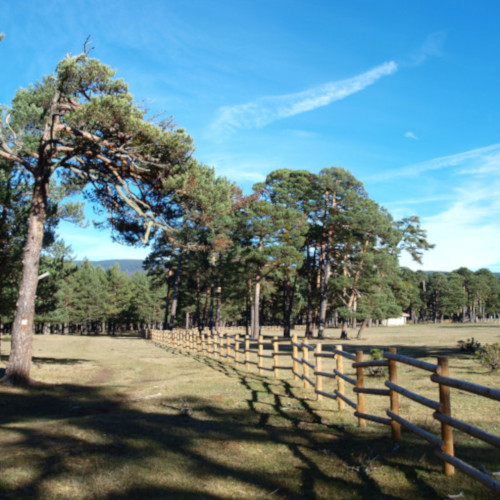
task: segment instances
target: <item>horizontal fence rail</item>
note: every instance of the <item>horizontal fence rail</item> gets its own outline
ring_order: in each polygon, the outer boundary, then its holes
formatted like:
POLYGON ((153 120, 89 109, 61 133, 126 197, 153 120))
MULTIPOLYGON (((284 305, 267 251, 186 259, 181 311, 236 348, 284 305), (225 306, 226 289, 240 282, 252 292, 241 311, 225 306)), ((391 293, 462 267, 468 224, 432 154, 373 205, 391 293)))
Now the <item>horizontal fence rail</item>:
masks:
POLYGON ((344 351, 342 345, 324 347, 321 343, 299 342, 297 335, 290 338, 274 337, 270 339, 254 339, 241 335, 234 329, 229 329, 224 333, 176 329, 171 331, 157 330, 146 330, 145 337, 157 344, 195 355, 217 359, 232 364, 237 368, 256 369, 259 374, 272 373, 274 378, 280 378, 283 372, 291 372, 295 381, 302 381, 303 387, 314 390, 318 400, 325 398, 337 401, 339 411, 345 410, 345 404, 351 407, 360 427, 366 427, 368 421, 390 426, 393 440, 400 440, 404 429, 432 444, 434 453, 443 463, 443 473, 449 476, 453 475, 456 468, 500 494, 500 482, 485 472, 476 468, 454 455, 453 428, 500 449, 500 437, 451 416, 450 387, 500 402, 500 390, 449 377, 448 358, 439 357, 436 364, 401 355, 393 347, 383 353, 383 359, 364 359, 361 349, 354 354, 344 351), (431 373, 429 380, 437 385, 437 401, 410 390, 398 382, 398 364, 407 365, 431 373), (430 416, 440 424, 440 437, 415 424, 408 418, 400 415, 399 396, 434 411, 430 416), (364 369, 387 368, 387 375, 383 388, 365 386, 364 369), (371 414, 366 407, 365 395, 387 397, 388 407, 384 415, 371 414), (346 384, 350 389, 350 394, 346 395, 346 384), (344 365, 350 365, 347 374, 344 365), (325 363, 331 366, 325 369, 325 363))

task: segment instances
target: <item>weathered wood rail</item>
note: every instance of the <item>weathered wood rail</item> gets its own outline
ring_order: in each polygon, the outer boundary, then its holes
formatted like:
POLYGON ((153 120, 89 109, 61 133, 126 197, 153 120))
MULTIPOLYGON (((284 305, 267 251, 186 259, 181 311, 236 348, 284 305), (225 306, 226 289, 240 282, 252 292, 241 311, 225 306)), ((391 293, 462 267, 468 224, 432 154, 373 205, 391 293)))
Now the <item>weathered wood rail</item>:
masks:
POLYGON ((346 404, 351 407, 360 427, 366 427, 368 421, 390 426, 393 440, 401 440, 402 428, 432 444, 435 455, 442 460, 444 475, 452 476, 456 468, 500 494, 500 482, 487 473, 474 467, 456 456, 454 451, 453 428, 500 449, 500 437, 451 416, 450 388, 455 388, 500 402, 500 390, 449 377, 448 358, 438 356, 436 364, 398 354, 395 348, 388 349, 381 360, 365 360, 361 349, 355 354, 344 351, 341 345, 324 349, 321 343, 299 342, 297 334, 290 339, 278 338, 252 340, 237 333, 211 333, 186 330, 147 330, 146 337, 157 344, 167 346, 196 355, 212 357, 249 370, 254 366, 260 375, 269 372, 279 379, 283 371, 290 371, 295 380, 302 380, 304 388, 311 388, 316 394, 318 399, 326 398, 337 401, 339 411, 344 410, 346 404), (431 373, 430 380, 437 385, 439 401, 418 394, 398 383, 398 364, 407 365, 431 373), (441 425, 440 437, 426 430, 400 415, 399 396, 407 398, 433 411, 432 416, 441 425), (384 388, 365 387, 364 369, 381 366, 388 369, 388 377, 384 383, 384 388), (372 414, 366 407, 365 395, 388 397, 388 408, 385 416, 372 414), (335 364, 328 370, 323 367, 326 360, 335 364), (325 389, 324 384, 331 380, 331 390, 325 389), (351 392, 346 395, 346 382, 351 392), (350 361, 350 371, 344 368, 350 361))

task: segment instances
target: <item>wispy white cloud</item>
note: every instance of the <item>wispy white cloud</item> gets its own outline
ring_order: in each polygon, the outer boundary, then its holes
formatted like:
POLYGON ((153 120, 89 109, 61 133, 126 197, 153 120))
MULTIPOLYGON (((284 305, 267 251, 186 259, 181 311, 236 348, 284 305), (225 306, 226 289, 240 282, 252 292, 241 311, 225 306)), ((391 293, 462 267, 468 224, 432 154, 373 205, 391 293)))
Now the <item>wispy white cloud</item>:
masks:
MULTIPOLYGON (((422 219, 422 227, 428 232, 428 240, 436 245, 435 249, 428 251, 424 257, 422 268, 428 270, 451 271, 463 266, 474 270, 485 267, 495 271, 500 271, 500 179, 492 179, 487 183, 474 182, 454 190, 455 200, 445 209, 436 214, 422 219)), ((409 261, 408 257, 403 257, 402 264, 415 268, 416 266, 409 261)))
POLYGON ((407 132, 406 132, 404 136, 407 138, 415 140, 419 140, 419 139, 413 132, 409 131, 407 132))
POLYGON ((406 198, 402 200, 395 200, 385 203, 385 207, 389 207, 401 205, 415 205, 446 201, 450 201, 455 199, 455 196, 451 194, 444 194, 440 195, 418 198, 406 198))
POLYGON ((486 147, 474 149, 456 154, 441 157, 397 169, 380 172, 365 179, 365 181, 378 182, 383 182, 397 178, 416 177, 424 172, 462 166, 462 170, 457 170, 456 174, 467 173, 473 170, 477 170, 500 171, 500 142, 486 147))
POLYGON ((260 128, 276 120, 289 117, 325 106, 360 91, 373 84, 381 78, 397 71, 397 64, 391 61, 380 65, 364 73, 348 79, 332 82, 297 93, 283 95, 262 97, 246 104, 231 106, 225 106, 219 109, 215 119, 211 126, 211 130, 218 133, 222 131, 228 132, 243 128, 260 128))
MULTIPOLYGON (((418 203, 429 215, 422 217, 422 226, 427 232, 429 242, 436 244, 435 248, 424 255, 422 268, 428 270, 450 271, 464 266, 474 270, 483 267, 500 272, 500 143, 490 146, 434 159, 396 171, 392 171, 377 179, 391 182, 396 177, 413 177, 412 182, 424 185, 432 181, 438 186, 439 192, 419 198, 402 198, 399 202, 391 201, 399 216, 406 216, 413 211, 411 207, 418 203)), ((417 267, 407 256, 402 259, 402 264, 413 268, 417 267)))
POLYGON ((438 31, 427 36, 425 40, 418 49, 411 53, 407 59, 400 65, 407 66, 417 66, 423 63, 431 57, 437 57, 442 56, 444 42, 446 38, 446 31, 438 31))
POLYGON ((264 181, 268 173, 279 168, 284 168, 280 159, 276 157, 271 156, 263 158, 257 154, 221 153, 207 156, 206 163, 214 167, 217 175, 226 177, 235 182, 246 191, 250 191, 251 186, 255 183, 264 181))

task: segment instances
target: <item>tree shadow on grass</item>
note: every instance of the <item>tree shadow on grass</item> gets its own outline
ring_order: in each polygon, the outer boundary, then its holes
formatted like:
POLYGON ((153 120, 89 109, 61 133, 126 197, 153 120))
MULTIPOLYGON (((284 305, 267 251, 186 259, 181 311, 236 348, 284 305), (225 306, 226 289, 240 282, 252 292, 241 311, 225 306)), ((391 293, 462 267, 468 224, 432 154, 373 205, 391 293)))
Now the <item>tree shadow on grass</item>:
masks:
MULTIPOLYGON (((299 431, 300 425, 291 433, 289 428, 255 421, 256 411, 226 409, 215 406, 207 399, 185 396, 191 410, 190 415, 174 410, 177 400, 164 400, 161 407, 170 409, 144 412, 113 400, 97 388, 85 388, 85 397, 82 403, 82 388, 73 386, 58 386, 51 395, 45 389, 41 395, 34 389, 8 395, 6 408, 2 408, 1 431, 16 435, 14 442, 5 442, 2 469, 9 474, 20 461, 14 458, 22 449, 24 469, 33 469, 29 480, 17 486, 6 486, 4 480, 0 485, 0 495, 22 498, 43 498, 51 495, 50 487, 59 481, 64 484, 68 476, 86 477, 115 474, 113 481, 99 496, 109 498, 162 498, 168 497, 188 498, 227 498, 228 494, 211 487, 210 482, 238 483, 238 491, 247 491, 248 497, 273 496, 277 498, 326 498, 329 494, 316 491, 316 482, 322 482, 333 497, 335 491, 349 492, 354 487, 358 498, 377 498, 376 484, 366 484, 370 478, 355 478, 354 485, 349 476, 330 474, 316 463, 321 456, 316 449, 327 446, 332 437, 324 433, 316 439, 313 431, 299 431), (267 460, 259 454, 253 464, 238 456, 280 445, 289 449, 296 462, 290 471, 268 471, 258 463, 267 460), (158 484, 152 484, 147 464, 155 460, 164 467, 164 473, 155 479, 158 484), (48 412, 39 397, 44 397, 46 407, 65 409, 67 414, 48 412), (130 470, 135 477, 125 480, 116 470, 130 470), (84 413, 72 414, 71 407, 79 406, 84 413), (148 479, 140 479, 141 472, 148 479)), ((91 489, 85 496, 95 496, 91 489)), ((99 476, 96 483, 103 482, 99 476)), ((83 487, 89 487, 84 480, 83 487)))
MULTIPOLYGON (((337 425, 329 422, 328 429, 335 438, 333 442, 335 454, 344 461, 344 465, 358 472, 369 491, 368 498, 377 498, 381 492, 377 484, 367 472, 371 466, 370 462, 375 460, 380 464, 402 472, 406 478, 416 489, 409 497, 418 498, 417 489, 424 498, 438 497, 438 491, 427 481, 422 478, 422 474, 440 473, 443 464, 434 456, 430 446, 412 434, 405 436, 405 441, 396 445, 386 436, 391 433, 384 429, 376 436, 367 437, 357 432, 348 431, 352 426, 337 425)), ((292 427, 295 434, 309 441, 313 450, 325 444, 314 440, 310 431, 314 426, 321 427, 323 422, 319 412, 309 402, 317 399, 298 394, 296 386, 286 380, 272 379, 243 371, 217 360, 198 356, 193 357, 230 377, 238 379, 241 385, 245 386, 251 395, 247 402, 250 411, 260 415, 257 425, 264 427, 272 435, 274 426, 269 421, 271 415, 278 415, 292 427), (300 409, 292 413, 287 410, 286 400, 297 402, 300 409), (264 404, 273 408, 272 412, 261 411, 264 404), (265 396, 265 402, 261 401, 261 395, 265 396), (269 395, 273 399, 269 403, 269 395)), ((491 447, 464 443, 458 446, 461 456, 480 469, 485 469, 485 463, 494 471, 500 467, 496 450, 491 447)), ((292 453, 308 465, 308 479, 314 478, 321 479, 322 475, 316 465, 305 457, 299 447, 291 446, 292 453)), ((494 498, 493 493, 474 482, 477 488, 471 487, 472 498, 494 498)), ((438 481, 451 483, 452 479, 440 476, 438 481)), ((303 482, 304 486, 315 483, 304 478, 303 482)), ((306 493, 309 498, 314 492, 310 487, 306 493)), ((386 492, 383 498, 392 498, 386 492)), ((320 414, 326 413, 323 407, 320 414)), ((433 432, 424 425, 425 430, 433 432)), ((463 476, 469 484, 469 478, 463 476)))
POLYGON ((212 399, 190 394, 135 403, 104 387, 61 385, 22 389, 0 388, 0 436, 2 447, 0 458, 0 497, 25 498, 77 497, 108 498, 360 498, 439 498, 439 493, 431 481, 443 482, 437 460, 430 465, 419 463, 412 455, 422 456, 429 447, 411 442, 411 454, 395 450, 389 438, 376 432, 358 433, 351 426, 325 425, 311 398, 302 396, 294 383, 240 371, 216 360, 192 357, 219 371, 244 387, 247 397, 243 405, 218 404, 212 399), (402 473, 408 482, 391 492, 376 477, 378 466, 402 473))
POLYGON ((32 359, 32 363, 36 365, 39 364, 46 364, 69 365, 74 365, 90 361, 88 359, 68 358, 60 358, 38 357, 34 356, 32 359))

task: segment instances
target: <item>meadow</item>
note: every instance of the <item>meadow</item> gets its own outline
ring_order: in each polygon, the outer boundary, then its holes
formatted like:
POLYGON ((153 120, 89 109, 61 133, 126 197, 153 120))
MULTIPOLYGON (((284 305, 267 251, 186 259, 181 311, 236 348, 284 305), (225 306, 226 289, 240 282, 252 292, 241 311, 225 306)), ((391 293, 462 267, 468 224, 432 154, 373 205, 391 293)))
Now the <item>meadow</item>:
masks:
MULTIPOLYGON (((282 380, 237 368, 223 361, 161 348, 142 338, 126 337, 36 335, 32 375, 39 383, 30 388, 0 387, 0 498, 247 498, 456 498, 495 498, 486 488, 459 472, 453 477, 444 477, 441 464, 426 443, 407 433, 396 446, 386 428, 371 422, 366 429, 359 429, 350 409, 339 413, 335 400, 317 401, 315 394, 285 372, 282 380)), ((427 360, 449 356, 451 376, 498 388, 500 376, 479 365, 472 356, 460 352, 456 341, 474 337, 483 344, 500 342, 500 324, 488 323, 471 325, 423 325, 365 329, 364 339, 343 341, 345 350, 397 347, 398 352, 427 360)), ((455 415, 499 435, 500 429, 499 403, 455 390, 451 393, 455 415)), ((498 451, 456 431, 456 448, 467 461, 492 471, 500 471, 500 459, 498 451)), ((409 388, 435 398, 436 386, 410 367, 399 375, 409 388)), ((424 425, 435 426, 432 418, 411 401, 402 401, 401 410, 424 425)), ((338 343, 338 331, 328 331, 324 349, 338 343)), ((1 368, 5 368, 9 337, 3 337, 1 368)), ((381 398, 366 399, 369 410, 377 411, 381 398)), ((367 379, 371 386, 377 386, 378 378, 367 379)))

